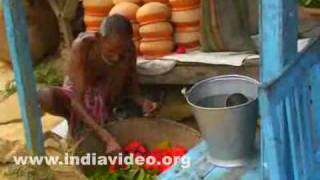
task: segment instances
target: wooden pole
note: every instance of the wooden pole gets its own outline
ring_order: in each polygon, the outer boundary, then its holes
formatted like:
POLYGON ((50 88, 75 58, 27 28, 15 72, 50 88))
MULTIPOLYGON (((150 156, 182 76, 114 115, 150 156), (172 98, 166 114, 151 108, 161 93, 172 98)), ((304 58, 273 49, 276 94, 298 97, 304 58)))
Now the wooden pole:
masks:
POLYGON ((71 47, 72 42, 73 40, 73 36, 72 31, 71 22, 74 17, 76 13, 77 8, 79 1, 77 0, 63 0, 65 1, 59 0, 47 0, 51 7, 59 23, 60 31, 62 32, 65 43, 67 47, 71 47))
POLYGON ((35 155, 44 155, 45 151, 44 150, 43 140, 42 127, 40 119, 40 109, 38 101, 38 97, 36 91, 35 81, 33 73, 31 52, 30 50, 28 38, 26 16, 24 6, 24 1, 18 0, 3 0, 3 7, 5 22, 6 29, 8 41, 11 57, 11 61, 13 66, 17 87, 19 97, 20 109, 24 126, 25 138, 28 149, 35 155))

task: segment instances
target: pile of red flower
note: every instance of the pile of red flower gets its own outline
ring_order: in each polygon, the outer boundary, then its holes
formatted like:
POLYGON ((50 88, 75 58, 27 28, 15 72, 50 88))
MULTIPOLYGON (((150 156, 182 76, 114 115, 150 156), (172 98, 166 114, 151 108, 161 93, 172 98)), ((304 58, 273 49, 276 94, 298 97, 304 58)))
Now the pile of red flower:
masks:
MULTIPOLYGON (((134 157, 138 157, 141 156, 145 158, 143 159, 148 159, 148 157, 151 157, 156 160, 156 161, 151 164, 146 163, 140 168, 142 168, 147 171, 157 172, 156 173, 156 174, 160 174, 168 169, 175 164, 177 160, 181 158, 185 155, 187 151, 184 147, 180 146, 175 146, 171 147, 168 143, 163 143, 154 148, 149 150, 149 149, 140 142, 136 140, 133 140, 128 143, 123 149, 125 154, 133 154, 134 157), (168 164, 168 161, 165 161, 165 158, 169 158, 171 160, 171 164, 168 164)), ((110 167, 112 171, 116 171, 115 166, 111 166, 113 167, 110 167)))

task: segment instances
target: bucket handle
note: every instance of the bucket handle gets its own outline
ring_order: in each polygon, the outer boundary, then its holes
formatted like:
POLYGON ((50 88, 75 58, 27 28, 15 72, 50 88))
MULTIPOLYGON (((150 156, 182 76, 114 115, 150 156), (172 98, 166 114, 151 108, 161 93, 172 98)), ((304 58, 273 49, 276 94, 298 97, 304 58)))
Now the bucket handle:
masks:
POLYGON ((185 96, 186 97, 187 97, 187 93, 188 91, 187 87, 183 87, 185 88, 181 89, 181 94, 185 96))
POLYGON ((211 77, 197 82, 196 83, 195 82, 193 86, 189 88, 185 87, 181 90, 182 95, 184 95, 186 99, 188 96, 189 91, 194 87, 195 87, 205 82, 215 80, 223 80, 235 78, 244 78, 251 81, 256 83, 258 84, 260 83, 256 80, 250 77, 236 74, 232 74, 230 75, 223 75, 211 77))
POLYGON ((253 81, 258 83, 257 80, 254 79, 250 77, 236 74, 231 74, 229 75, 225 75, 215 76, 205 79, 194 84, 195 85, 201 84, 202 82, 216 80, 222 80, 236 78, 243 78, 248 80, 253 81))
MULTIPOLYGON (((195 83, 192 87, 198 86, 198 85, 208 81, 219 80, 224 80, 236 78, 240 78, 244 79, 249 80, 258 84, 260 83, 256 80, 250 77, 236 74, 231 74, 229 75, 225 75, 215 76, 199 81, 195 83)), ((187 92, 191 89, 193 88, 191 88, 187 90, 186 93, 187 95, 187 92)))
POLYGON ((193 84, 193 86, 189 88, 185 87, 181 89, 181 94, 184 95, 185 98, 189 97, 187 96, 190 89, 192 89, 192 87, 194 87, 206 81, 217 80, 221 80, 231 78, 239 77, 239 75, 222 75, 220 76, 216 76, 202 80, 197 82, 193 84))

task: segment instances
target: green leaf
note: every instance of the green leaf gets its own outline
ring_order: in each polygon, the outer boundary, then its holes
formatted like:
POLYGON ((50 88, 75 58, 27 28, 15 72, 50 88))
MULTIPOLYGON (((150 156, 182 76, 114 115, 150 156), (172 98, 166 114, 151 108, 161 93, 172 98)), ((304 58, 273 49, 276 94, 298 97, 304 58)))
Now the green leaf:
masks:
POLYGON ((126 180, 134 180, 134 177, 138 174, 139 170, 137 169, 133 169, 129 170, 127 178, 129 178, 126 180))
POLYGON ((7 98, 13 94, 17 91, 16 83, 15 80, 12 80, 10 81, 6 84, 4 89, 2 90, 0 90, 0 97, 1 95, 3 99, 0 100, 2 100, 7 98))
POLYGON ((144 180, 145 175, 145 171, 142 169, 141 169, 138 176, 136 180, 144 180))
POLYGON ((160 143, 156 146, 156 148, 163 149, 167 149, 172 147, 171 143, 169 142, 171 141, 164 141, 160 143))
POLYGON ((143 179, 146 180, 153 180, 152 176, 153 178, 153 176, 149 174, 146 174, 145 178, 143 179))
POLYGON ((159 170, 155 169, 154 168, 151 172, 151 174, 155 175, 159 173, 159 170))
POLYGON ((118 180, 119 175, 116 173, 114 173, 111 175, 112 176, 107 179, 110 180, 108 179, 112 180, 118 180))
POLYGON ((299 0, 300 5, 307 7, 316 8, 320 8, 320 0, 299 0))

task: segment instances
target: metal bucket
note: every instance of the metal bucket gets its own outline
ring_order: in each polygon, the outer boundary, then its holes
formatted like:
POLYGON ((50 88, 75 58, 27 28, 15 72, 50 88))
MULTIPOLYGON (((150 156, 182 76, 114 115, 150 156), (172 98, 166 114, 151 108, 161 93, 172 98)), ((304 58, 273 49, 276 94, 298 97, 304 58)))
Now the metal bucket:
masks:
POLYGON ((259 82, 249 77, 237 75, 228 75, 224 76, 219 76, 207 79, 196 83, 191 89, 182 91, 186 98, 188 103, 192 106, 192 110, 201 130, 202 135, 207 142, 209 149, 209 157, 214 164, 224 167, 235 167, 244 165, 249 157, 254 153, 254 146, 256 131, 256 126, 258 114, 258 107, 257 99, 259 82), (250 99, 248 102, 237 106, 227 107, 224 106, 227 96, 235 93, 241 93, 250 99), (204 107, 197 104, 203 99, 210 97, 220 97, 215 99, 217 107, 204 107))

